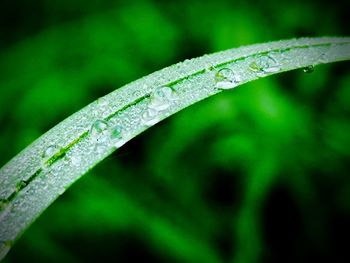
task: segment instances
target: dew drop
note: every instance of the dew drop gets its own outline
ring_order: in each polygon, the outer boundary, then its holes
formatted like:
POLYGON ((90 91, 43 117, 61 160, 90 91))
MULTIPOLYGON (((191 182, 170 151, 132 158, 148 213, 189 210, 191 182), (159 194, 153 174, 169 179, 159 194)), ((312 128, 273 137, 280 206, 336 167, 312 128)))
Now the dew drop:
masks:
POLYGON ((49 162, 50 158, 52 158, 58 151, 59 153, 60 148, 56 145, 51 145, 47 147, 42 154, 42 159, 41 163, 42 165, 42 169, 46 169, 50 164, 49 162))
POLYGON ((122 130, 121 126, 118 125, 114 127, 111 132, 111 138, 114 139, 120 139, 122 136, 122 130))
POLYGON ((46 160, 50 158, 58 151, 59 147, 56 146, 58 145, 51 145, 47 147, 44 151, 42 155, 42 158, 46 160))
POLYGON ((250 62, 249 69, 254 72, 255 72, 257 76, 261 77, 264 76, 269 73, 274 73, 280 71, 280 66, 276 59, 270 55, 259 55, 251 64, 250 62))
POLYGON ((90 130, 91 134, 91 139, 95 141, 98 145, 99 148, 108 138, 106 135, 106 133, 108 133, 108 123, 102 120, 96 120, 92 125, 90 130))
POLYGON ((303 68, 303 72, 306 73, 312 73, 314 70, 314 66, 313 65, 309 65, 309 66, 303 68))
POLYGON ((230 89, 235 87, 241 82, 241 78, 230 69, 228 68, 222 68, 215 74, 216 88, 223 89, 230 89))
POLYGON ((148 106, 150 108, 158 111, 162 111, 165 110, 170 107, 172 101, 176 99, 176 97, 175 93, 170 87, 166 86, 163 86, 158 88, 151 94, 150 98, 150 102, 148 106))
POLYGON ((116 148, 119 148, 126 143, 126 140, 123 135, 123 130, 121 126, 118 125, 114 127, 111 132, 111 138, 113 143, 116 148))
POLYGON ((91 129, 91 134, 94 135, 100 134, 105 131, 108 127, 108 125, 105 121, 101 120, 97 120, 92 124, 91 129))
POLYGON ((66 189, 64 187, 60 187, 62 188, 58 189, 58 194, 61 195, 65 192, 66 189))
POLYGON ((157 110, 150 108, 149 107, 142 115, 142 120, 144 125, 148 126, 152 126, 160 121, 159 112, 157 110))
POLYGON ((108 101, 106 98, 102 97, 101 97, 97 99, 97 102, 101 108, 105 108, 107 107, 109 102, 108 101))
POLYGON ((322 53, 319 58, 319 60, 318 58, 319 63, 324 63, 322 64, 327 63, 327 58, 326 53, 322 53))

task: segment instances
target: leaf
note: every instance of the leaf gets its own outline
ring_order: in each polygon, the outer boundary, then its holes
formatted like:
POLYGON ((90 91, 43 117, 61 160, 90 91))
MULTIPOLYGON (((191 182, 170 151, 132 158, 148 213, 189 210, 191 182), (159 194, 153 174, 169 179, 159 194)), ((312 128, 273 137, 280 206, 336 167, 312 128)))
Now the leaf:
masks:
POLYGON ((169 116, 200 100, 259 78, 299 68, 310 71, 315 65, 350 59, 350 38, 325 38, 297 39, 252 45, 229 50, 185 61, 163 69, 133 82, 97 100, 68 118, 46 133, 16 156, 0 170, 0 259, 4 257, 16 239, 46 208, 74 182, 94 166, 135 136, 169 116))

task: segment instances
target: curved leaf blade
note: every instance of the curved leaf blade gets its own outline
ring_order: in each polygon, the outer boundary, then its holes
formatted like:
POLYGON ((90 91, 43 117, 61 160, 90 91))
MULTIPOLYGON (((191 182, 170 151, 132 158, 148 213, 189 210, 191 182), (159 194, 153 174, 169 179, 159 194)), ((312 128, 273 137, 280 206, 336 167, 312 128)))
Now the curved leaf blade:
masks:
POLYGON ((304 38, 253 45, 229 50, 185 61, 163 69, 133 82, 97 100, 65 120, 42 136, 16 156, 0 170, 0 259, 4 257, 14 241, 46 208, 74 182, 94 166, 126 142, 163 119, 187 107, 196 102, 227 89, 231 89, 250 81, 277 73, 315 65, 350 59, 350 38, 304 38))

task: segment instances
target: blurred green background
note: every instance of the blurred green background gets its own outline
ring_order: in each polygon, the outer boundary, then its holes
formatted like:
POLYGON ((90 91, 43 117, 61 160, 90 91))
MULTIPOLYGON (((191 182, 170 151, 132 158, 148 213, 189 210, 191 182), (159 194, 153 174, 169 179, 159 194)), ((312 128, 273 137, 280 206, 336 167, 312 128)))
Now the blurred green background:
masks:
MULTIPOLYGON (((75 184, 49 208, 25 233, 10 252, 4 262, 168 262, 317 262, 350 262, 349 247, 350 225, 350 62, 318 66, 312 74, 306 74, 299 70, 259 80, 201 102, 160 123, 139 136, 109 157, 75 184)), ((54 125, 94 100, 133 80, 185 59, 243 45, 295 37, 332 35, 350 36, 348 17, 349 6, 336 1, 325 3, 298 1, 283 5, 277 0, 253 1, 97 1, 4 0, 0 5, 0 166, 54 125)))

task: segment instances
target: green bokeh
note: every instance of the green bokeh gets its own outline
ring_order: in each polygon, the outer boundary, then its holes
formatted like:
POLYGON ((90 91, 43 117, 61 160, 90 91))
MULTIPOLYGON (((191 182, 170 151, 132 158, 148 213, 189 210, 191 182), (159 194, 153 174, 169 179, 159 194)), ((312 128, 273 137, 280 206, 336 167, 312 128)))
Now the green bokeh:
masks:
MULTIPOLYGON (((341 239, 350 237, 350 73, 350 62, 318 66, 312 74, 295 71, 253 82, 201 102, 160 123, 136 138, 104 161, 70 188, 25 232, 8 255, 4 262, 134 262, 140 256, 143 262, 300 262, 317 260, 321 262, 349 262, 348 244, 341 239)), ((303 36, 350 35, 350 28, 347 21, 349 6, 333 1, 328 4, 300 1, 284 5, 277 1, 146 1, 128 2, 74 1, 17 1, 2 2, 0 37, 0 166, 5 163, 44 132, 82 107, 126 83, 182 60, 242 45, 303 36)))

